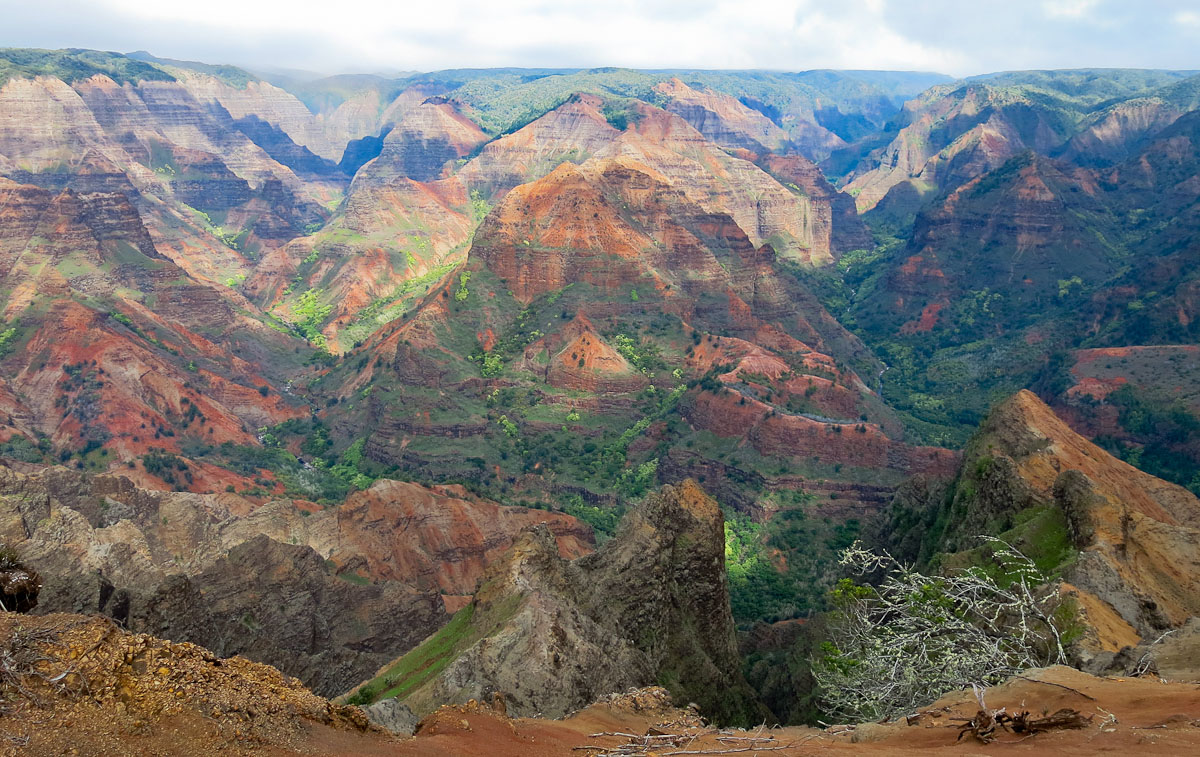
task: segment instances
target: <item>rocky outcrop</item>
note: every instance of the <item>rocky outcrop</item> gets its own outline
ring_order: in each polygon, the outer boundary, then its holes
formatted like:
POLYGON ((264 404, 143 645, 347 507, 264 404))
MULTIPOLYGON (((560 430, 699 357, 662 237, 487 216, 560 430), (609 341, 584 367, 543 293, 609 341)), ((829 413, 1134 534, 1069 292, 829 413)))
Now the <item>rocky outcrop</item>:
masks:
POLYGON ((612 143, 622 133, 609 124, 602 112, 603 100, 593 95, 576 95, 563 105, 554 109, 515 132, 495 140, 484 147, 478 156, 462 169, 458 177, 469 186, 483 188, 489 196, 499 198, 511 188, 546 175, 563 162, 581 163, 612 143))
MULTIPOLYGON (((1021 513, 1027 517, 1041 507, 1057 513, 1073 554, 1063 563, 1063 577, 1081 594, 1086 617, 1113 618, 1095 631, 1085 653, 1119 649, 1125 634, 1118 632, 1118 626, 1152 638, 1200 613, 1200 500, 1186 490, 1145 473, 1108 454, 1073 431, 1031 392, 1023 391, 995 409, 969 447, 954 499, 948 510, 949 527, 942 543, 950 549, 970 549, 973 535, 1001 533, 1020 526, 1021 513)), ((1042 543, 1051 538, 1043 531, 1042 543)))
POLYGON ((1200 275, 1193 252, 1200 226, 1200 185, 1194 180, 1200 168, 1200 112, 1193 111, 1181 116, 1125 161, 1101 173, 1102 184, 1113 207, 1138 219, 1128 249, 1135 262, 1105 289, 1093 295, 1087 309, 1085 322, 1090 330, 1109 332, 1104 344, 1119 346, 1152 342, 1159 344, 1195 344, 1200 333, 1200 275))
POLYGON ((369 721, 383 729, 395 734, 408 736, 413 734, 419 724, 420 720, 407 706, 395 699, 386 699, 361 708, 369 721))
POLYGON ((428 712, 441 703, 488 699, 500 691, 510 715, 536 714, 559 718, 606 694, 661 681, 678 701, 696 701, 704 712, 723 723, 758 719, 759 713, 740 674, 725 575, 723 521, 719 506, 691 481, 661 489, 627 515, 615 537, 594 554, 568 563, 560 557, 549 531, 541 526, 523 533, 503 559, 491 566, 471 604, 453 621, 454 634, 437 636, 412 652, 412 659, 430 659, 431 673, 419 669, 402 680, 389 679, 389 668, 382 671, 385 683, 368 682, 361 690, 377 695, 394 686, 409 692, 403 700, 419 713, 428 712))
POLYGON ((202 644, 220 656, 240 655, 269 664, 299 678, 315 691, 331 697, 394 656, 398 650, 410 648, 446 620, 441 600, 435 593, 419 592, 397 581, 360 585, 336 576, 312 547, 284 544, 261 535, 236 546, 202 572, 194 575, 169 574, 150 593, 117 589, 103 608, 118 616, 129 628, 146 630, 174 639, 202 644))
POLYGON ((692 201, 709 212, 728 214, 757 246, 769 240, 780 255, 806 264, 819 265, 832 262, 834 255, 829 236, 824 235, 817 217, 819 201, 785 187, 750 161, 731 155, 705 139, 701 133, 681 118, 648 105, 638 104, 633 125, 599 156, 628 157, 653 168, 667 178, 692 201))
POLYGON ((888 132, 891 142, 872 151, 853 173, 846 189, 855 194, 860 212, 879 207, 911 213, 921 196, 950 190, 997 167, 1028 149, 1043 156, 1062 156, 1073 163, 1087 165, 1111 163, 1127 156, 1139 142, 1196 105, 1197 79, 1180 72, 1154 71, 1121 72, 1127 76, 1086 69, 1071 71, 1031 71, 1002 73, 932 87, 906 104, 888 132))
MULTIPOLYGON (((0 191, 5 199, 0 212, 0 287, 10 293, 2 313, 7 326, 21 325, 19 338, 6 353, 1 405, 9 417, 5 425, 31 441, 47 436, 55 454, 102 445, 100 464, 121 465, 155 447, 178 453, 182 441, 253 443, 251 429, 280 422, 297 414, 293 401, 282 400, 275 384, 299 341, 262 323, 262 314, 232 288, 250 269, 255 254, 285 241, 328 214, 323 206, 342 180, 308 182, 245 135, 225 110, 201 103, 171 76, 126 81, 99 74, 68 82, 53 77, 9 78, 0 90, 0 191)), ((239 479, 199 467, 191 469, 186 487, 209 490, 233 484, 239 479)), ((275 147, 290 149, 274 134, 275 147)))
POLYGON ((17 741, 25 754, 54 754, 84 743, 81 754, 126 753, 241 753, 246 747, 292 753, 299 743, 343 740, 341 747, 351 751, 377 740, 361 710, 330 703, 274 668, 240 658, 218 659, 209 650, 187 643, 177 643, 121 629, 107 619, 63 614, 27 618, 0 612, 0 642, 6 651, 6 687, 12 691, 0 720, 0 732, 17 741))
POLYGON ((345 507, 310 513, 298 503, 278 500, 258 508, 233 494, 199 495, 141 490, 125 478, 47 469, 28 475, 0 467, 0 543, 10 544, 43 576, 39 612, 101 612, 135 629, 202 644, 220 655, 240 654, 273 664, 322 692, 342 691, 415 644, 446 621, 445 604, 471 592, 485 568, 505 550, 521 527, 549 521, 564 556, 576 557, 589 551, 590 530, 565 515, 501 507, 485 501, 461 499, 411 484, 385 481, 352 497, 345 507))

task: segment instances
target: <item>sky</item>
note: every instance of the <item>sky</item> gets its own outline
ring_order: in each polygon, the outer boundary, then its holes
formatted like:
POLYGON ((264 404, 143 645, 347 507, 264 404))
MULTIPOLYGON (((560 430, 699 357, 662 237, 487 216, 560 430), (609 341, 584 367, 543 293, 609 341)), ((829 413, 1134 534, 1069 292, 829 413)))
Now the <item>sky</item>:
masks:
POLYGON ((807 70, 813 68, 919 70, 962 76, 1016 69, 1093 67, 1200 68, 1200 0, 759 0, 319 0, 0 0, 0 47, 80 47, 127 52, 146 49, 157 56, 268 69, 300 69, 325 73, 423 71, 463 67, 597 67, 807 70))

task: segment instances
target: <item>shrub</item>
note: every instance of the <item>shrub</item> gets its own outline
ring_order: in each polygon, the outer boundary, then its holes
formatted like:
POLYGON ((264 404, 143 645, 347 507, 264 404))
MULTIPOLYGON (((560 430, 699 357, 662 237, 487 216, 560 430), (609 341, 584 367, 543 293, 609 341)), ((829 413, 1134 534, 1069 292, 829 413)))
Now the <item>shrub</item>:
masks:
POLYGON ((485 378, 489 378, 497 376, 503 371, 503 362, 501 358, 498 354, 489 354, 484 356, 481 362, 481 376, 485 378))
POLYGON ((828 715, 862 722, 903 715, 949 691, 975 684, 994 684, 1024 669, 1066 662, 1065 646, 1074 620, 1074 611, 1028 557, 998 539, 987 537, 1000 569, 990 572, 975 566, 947 576, 925 576, 888 555, 869 552, 857 542, 842 553, 840 563, 859 575, 886 574, 877 587, 843 579, 831 594, 836 609, 830 622, 830 640, 811 664, 828 715))

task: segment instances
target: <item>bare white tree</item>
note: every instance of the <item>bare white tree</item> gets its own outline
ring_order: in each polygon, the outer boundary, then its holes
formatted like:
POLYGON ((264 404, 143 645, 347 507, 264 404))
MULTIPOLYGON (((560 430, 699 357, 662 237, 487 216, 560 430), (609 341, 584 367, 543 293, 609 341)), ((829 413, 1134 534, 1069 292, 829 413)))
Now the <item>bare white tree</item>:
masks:
POLYGON ((813 671, 826 710, 831 717, 861 721, 895 717, 909 713, 949 691, 978 684, 994 684, 1024 669, 1066 662, 1063 633, 1074 621, 1073 608, 1065 604, 1057 589, 1029 558, 999 538, 983 537, 993 548, 996 567, 992 572, 976 566, 942 576, 925 575, 885 554, 877 554, 856 543, 842 553, 840 563, 859 576, 886 574, 877 586, 861 585, 845 578, 834 591, 835 610, 830 627, 830 640, 813 662, 813 671))

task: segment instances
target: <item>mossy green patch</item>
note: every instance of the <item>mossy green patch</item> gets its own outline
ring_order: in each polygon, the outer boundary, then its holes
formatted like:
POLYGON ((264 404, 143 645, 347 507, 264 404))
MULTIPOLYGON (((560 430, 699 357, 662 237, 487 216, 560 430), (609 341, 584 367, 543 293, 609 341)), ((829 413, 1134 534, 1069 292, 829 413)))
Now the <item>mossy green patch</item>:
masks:
POLYGON ((348 704, 368 704, 387 698, 404 698, 416 692, 439 675, 460 653, 479 640, 492 634, 514 614, 520 602, 520 596, 514 596, 494 607, 485 615, 477 614, 476 603, 473 602, 457 612, 448 624, 398 660, 379 675, 364 684, 347 699, 348 704))

